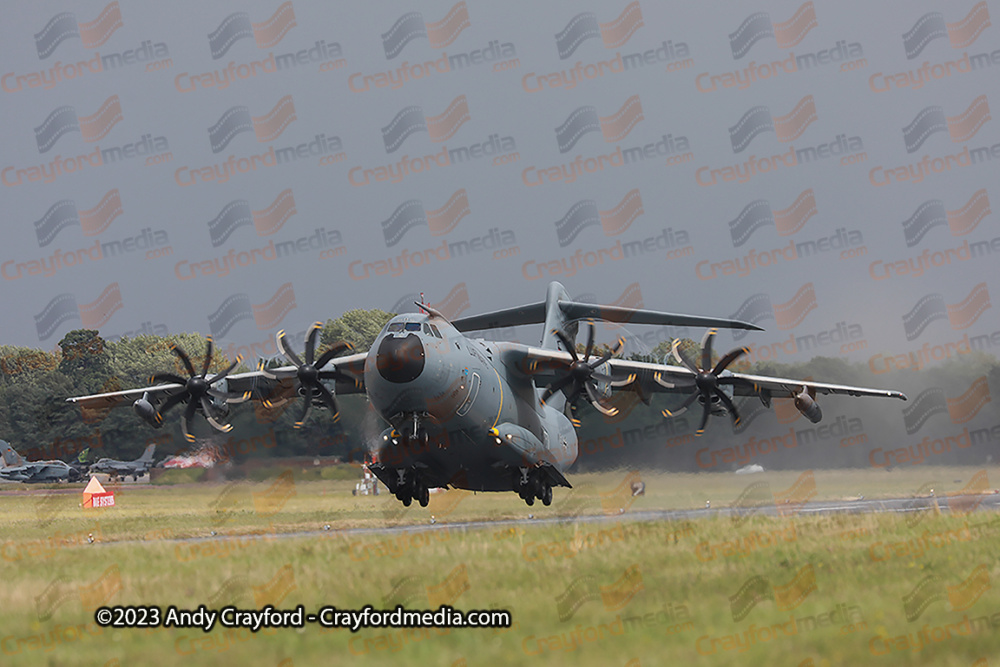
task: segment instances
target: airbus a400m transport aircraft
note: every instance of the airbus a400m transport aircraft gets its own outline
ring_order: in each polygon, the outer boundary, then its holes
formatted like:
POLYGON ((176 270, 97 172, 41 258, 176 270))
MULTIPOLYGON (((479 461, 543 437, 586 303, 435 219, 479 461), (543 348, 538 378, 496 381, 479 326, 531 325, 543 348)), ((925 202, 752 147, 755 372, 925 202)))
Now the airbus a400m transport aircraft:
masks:
POLYGON ((373 445, 372 471, 405 506, 415 499, 426 507, 429 488, 450 487, 481 491, 516 491, 529 506, 537 499, 550 505, 553 486, 570 486, 563 473, 577 459, 578 443, 572 405, 582 397, 603 414, 614 415, 617 410, 607 402, 613 391, 632 391, 647 404, 654 391, 688 394, 680 408, 663 416, 676 416, 698 401, 702 407, 699 435, 705 430, 710 415, 729 415, 735 425, 740 420, 733 396, 756 396, 768 407, 773 397, 791 397, 799 411, 814 423, 822 419, 817 393, 906 398, 901 392, 729 372, 727 367, 749 351, 745 347, 732 350, 711 365, 715 327, 760 330, 754 325, 741 321, 572 302, 562 284, 550 283, 545 301, 450 322, 431 306, 419 304, 423 312, 392 317, 367 352, 347 354, 351 346, 341 342, 315 359, 317 337, 323 325, 316 323, 306 334, 304 360, 290 348, 283 331, 277 334, 277 345, 292 365, 231 375, 239 360, 222 373, 208 376, 213 347, 210 339, 200 374, 182 349, 172 348, 190 375, 156 374, 145 388, 67 399, 86 408, 103 409, 131 402, 136 413, 152 427, 162 427, 164 413, 183 402, 182 430, 190 442, 193 415, 199 411, 214 428, 228 432, 229 404, 256 399, 270 406, 303 396, 299 427, 313 406, 329 408, 335 421, 339 416, 336 394, 364 393, 388 426, 373 445), (672 353, 680 366, 616 359, 621 344, 599 357, 594 354, 594 319, 632 324, 711 327, 703 339, 700 359, 690 359, 674 344, 672 353), (512 342, 490 342, 466 337, 464 332, 543 323, 544 331, 539 348, 512 342), (588 323, 584 353, 579 355, 575 343, 581 321, 588 323))

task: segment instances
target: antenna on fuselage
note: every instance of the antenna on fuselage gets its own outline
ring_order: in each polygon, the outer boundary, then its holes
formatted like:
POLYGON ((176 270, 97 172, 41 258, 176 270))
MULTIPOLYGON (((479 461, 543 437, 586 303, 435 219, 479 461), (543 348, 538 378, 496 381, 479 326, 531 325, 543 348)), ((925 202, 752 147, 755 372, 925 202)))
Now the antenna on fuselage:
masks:
POLYGON ((414 302, 419 308, 427 312, 431 317, 435 318, 439 318, 444 321, 448 322, 447 318, 439 311, 431 306, 427 304, 422 303, 414 302))

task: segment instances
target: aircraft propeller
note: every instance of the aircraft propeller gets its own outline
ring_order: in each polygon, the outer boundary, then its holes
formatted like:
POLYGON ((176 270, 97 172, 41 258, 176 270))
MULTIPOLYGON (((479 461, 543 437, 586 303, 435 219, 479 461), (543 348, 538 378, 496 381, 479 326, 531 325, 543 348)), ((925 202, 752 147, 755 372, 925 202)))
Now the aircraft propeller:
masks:
MULTIPOLYGON (((190 358, 182 348, 176 345, 171 345, 170 349, 179 359, 189 375, 186 379, 174 373, 155 373, 150 379, 151 384, 174 383, 185 386, 183 390, 167 397, 161 409, 152 408, 151 422, 157 425, 162 424, 164 414, 183 401, 188 404, 182 416, 182 431, 187 442, 194 442, 195 438, 190 429, 190 422, 199 406, 210 425, 219 431, 228 432, 232 429, 231 425, 218 421, 225 417, 225 412, 217 407, 209 398, 214 398, 234 402, 239 402, 248 398, 248 394, 236 394, 215 389, 212 385, 226 378, 242 359, 239 355, 234 362, 222 372, 209 378, 208 373, 212 359, 214 346, 212 338, 208 336, 203 366, 199 375, 190 358)), ((152 406, 146 405, 147 411, 152 406)))
POLYGON ((613 348, 600 357, 591 358, 594 347, 595 329, 594 323, 590 321, 584 354, 582 358, 577 354, 575 346, 566 334, 560 330, 553 331, 573 359, 563 366, 565 373, 548 385, 541 399, 543 403, 558 391, 563 390, 568 403, 573 406, 580 395, 585 393, 588 401, 595 409, 608 416, 615 416, 618 412, 618 408, 604 404, 597 390, 595 381, 614 383, 614 378, 595 370, 619 352, 625 341, 621 337, 613 348))
POLYGON ((739 423, 740 417, 735 405, 729 396, 719 386, 735 384, 734 378, 719 375, 730 365, 742 356, 749 353, 749 349, 745 347, 735 348, 722 357, 713 368, 711 364, 713 343, 717 330, 713 328, 707 331, 701 342, 702 352, 699 366, 679 349, 679 340, 674 341, 671 351, 676 360, 693 373, 696 377, 683 379, 673 378, 671 382, 664 379, 659 372, 654 377, 655 381, 667 388, 679 386, 692 386, 696 388, 677 410, 671 411, 666 409, 662 410, 664 417, 675 417, 683 413, 695 400, 700 398, 703 405, 703 414, 696 435, 701 436, 705 429, 712 410, 712 402, 716 397, 724 405, 731 417, 734 426, 739 423))
POLYGON ((333 394, 321 381, 330 379, 357 383, 356 378, 339 370, 321 370, 331 360, 347 351, 353 350, 353 346, 346 342, 339 342, 325 352, 314 362, 316 345, 318 336, 323 327, 323 323, 317 322, 310 327, 305 338, 304 361, 294 352, 288 344, 284 330, 279 331, 276 338, 279 349, 286 358, 295 366, 295 370, 279 371, 272 369, 267 372, 277 378, 296 377, 304 398, 302 412, 293 427, 301 428, 309 414, 312 406, 313 398, 317 396, 333 415, 334 423, 339 419, 339 410, 333 394))

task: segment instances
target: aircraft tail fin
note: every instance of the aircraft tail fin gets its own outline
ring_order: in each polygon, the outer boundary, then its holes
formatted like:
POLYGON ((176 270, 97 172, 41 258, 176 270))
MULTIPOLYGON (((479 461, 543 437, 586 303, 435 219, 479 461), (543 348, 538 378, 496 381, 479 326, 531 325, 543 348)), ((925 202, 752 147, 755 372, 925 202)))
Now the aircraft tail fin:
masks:
POLYGON ((712 327, 751 330, 764 330, 754 324, 732 319, 699 316, 577 302, 571 300, 563 285, 557 282, 550 282, 545 301, 455 320, 451 323, 462 332, 532 324, 545 324, 541 345, 545 349, 559 349, 558 340, 553 331, 557 329, 562 330, 571 340, 575 340, 580 320, 599 320, 629 324, 638 324, 668 326, 712 327))
POLYGON ((142 455, 136 462, 143 463, 151 463, 153 458, 156 447, 155 443, 149 445, 147 447, 142 455))
POLYGON ((2 456, 4 467, 16 467, 24 465, 24 460, 13 448, 7 441, 0 440, 0 447, 2 447, 2 456))

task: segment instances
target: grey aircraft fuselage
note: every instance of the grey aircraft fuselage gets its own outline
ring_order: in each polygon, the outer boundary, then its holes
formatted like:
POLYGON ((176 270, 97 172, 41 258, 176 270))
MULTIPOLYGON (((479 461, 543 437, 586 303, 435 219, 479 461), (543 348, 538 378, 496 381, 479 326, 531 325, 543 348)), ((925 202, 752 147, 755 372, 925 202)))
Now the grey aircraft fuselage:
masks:
POLYGON ((393 469, 418 468, 429 487, 452 485, 459 488, 488 491, 511 491, 511 472, 550 463, 560 474, 577 459, 578 443, 575 428, 562 410, 562 396, 543 404, 531 376, 518 370, 511 345, 469 338, 442 319, 423 314, 403 314, 392 319, 372 345, 364 367, 364 382, 371 405, 392 427, 382 433, 375 455, 379 463, 393 469))

